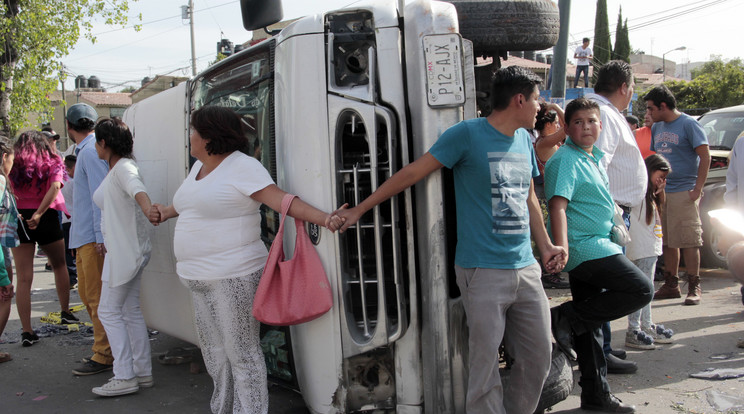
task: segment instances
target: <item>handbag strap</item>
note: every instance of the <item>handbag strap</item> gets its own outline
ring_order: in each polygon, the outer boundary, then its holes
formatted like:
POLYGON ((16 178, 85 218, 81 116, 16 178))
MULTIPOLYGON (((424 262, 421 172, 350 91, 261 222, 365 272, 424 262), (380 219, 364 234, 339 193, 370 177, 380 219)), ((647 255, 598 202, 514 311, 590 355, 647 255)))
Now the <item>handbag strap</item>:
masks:
POLYGON ((289 193, 286 193, 282 200, 281 208, 282 220, 283 221, 285 216, 287 215, 292 202, 297 196, 289 193))
MULTIPOLYGON (((284 220, 288 215, 288 211, 294 199, 299 197, 295 195, 287 193, 284 197, 282 201, 282 215, 280 225, 283 229, 284 220)), ((297 231, 296 240, 300 240, 306 232, 304 225, 305 221, 294 217, 296 230, 297 231)))

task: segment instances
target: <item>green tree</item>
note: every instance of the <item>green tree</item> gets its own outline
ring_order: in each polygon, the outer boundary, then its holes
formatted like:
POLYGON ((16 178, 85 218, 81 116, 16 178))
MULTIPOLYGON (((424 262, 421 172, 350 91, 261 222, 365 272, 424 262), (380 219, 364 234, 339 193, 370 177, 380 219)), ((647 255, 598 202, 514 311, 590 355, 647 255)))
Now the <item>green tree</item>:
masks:
MULTIPOLYGON (((609 26, 606 0, 597 0, 597 5, 595 19, 594 44, 593 51, 593 61, 592 63, 595 69, 600 67, 611 59, 612 48, 609 30, 609 26)), ((597 71, 595 70, 593 76, 595 82, 597 71)))
POLYGON ((50 112, 51 103, 48 97, 56 88, 59 80, 54 74, 62 72, 61 58, 66 56, 82 35, 95 42, 92 30, 94 21, 102 21, 108 25, 124 25, 128 22, 129 0, 3 0, 0 4, 0 41, 4 46, 0 59, 0 129, 10 136, 27 124, 27 114, 31 112, 41 113, 50 112))
POLYGON ((630 64, 630 50, 631 50, 628 32, 627 19, 625 19, 625 23, 622 25, 622 10, 621 7, 618 17, 618 23, 616 31, 615 48, 614 46, 612 57, 616 60, 622 60, 630 64))
POLYGON ((744 104, 744 62, 739 58, 724 62, 721 58, 717 58, 692 71, 693 81, 669 81, 665 83, 675 95, 680 109, 717 108, 744 104))

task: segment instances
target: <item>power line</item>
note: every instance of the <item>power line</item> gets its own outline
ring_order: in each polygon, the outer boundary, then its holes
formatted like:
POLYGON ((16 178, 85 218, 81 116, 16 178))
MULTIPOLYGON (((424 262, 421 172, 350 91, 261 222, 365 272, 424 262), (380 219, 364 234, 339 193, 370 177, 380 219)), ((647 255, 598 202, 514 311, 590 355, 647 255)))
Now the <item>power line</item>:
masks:
MULTIPOLYGON (((102 32, 96 33, 93 35, 96 36, 101 35, 137 27, 139 27, 168 20, 177 19, 181 19, 181 14, 172 16, 158 19, 138 24, 131 25, 102 32)), ((194 13, 198 13, 209 10, 237 3, 239 3, 239 0, 234 0, 228 2, 213 6, 202 8, 203 9, 194 10, 194 13)))

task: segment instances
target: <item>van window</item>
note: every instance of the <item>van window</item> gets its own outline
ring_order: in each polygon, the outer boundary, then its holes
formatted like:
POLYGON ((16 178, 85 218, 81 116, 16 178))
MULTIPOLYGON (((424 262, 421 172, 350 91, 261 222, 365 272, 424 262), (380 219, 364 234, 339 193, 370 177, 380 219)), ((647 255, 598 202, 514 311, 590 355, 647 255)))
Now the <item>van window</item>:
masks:
MULTIPOLYGON (((221 65, 215 65, 214 69, 207 72, 194 82, 193 97, 193 110, 210 105, 226 106, 233 109, 242 117, 247 139, 247 146, 243 152, 260 160, 275 182, 277 178, 276 174, 273 117, 273 41, 269 41, 248 52, 244 52, 238 59, 234 58, 221 65)), ((279 223, 278 213, 262 205, 261 237, 268 247, 274 239, 279 223)))

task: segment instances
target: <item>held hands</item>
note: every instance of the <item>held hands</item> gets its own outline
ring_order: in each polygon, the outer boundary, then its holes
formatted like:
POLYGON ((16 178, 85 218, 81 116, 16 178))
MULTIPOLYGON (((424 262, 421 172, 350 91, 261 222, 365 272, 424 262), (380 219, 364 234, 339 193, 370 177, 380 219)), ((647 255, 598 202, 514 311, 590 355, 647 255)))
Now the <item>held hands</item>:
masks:
POLYGON ((325 226, 329 231, 334 232, 338 230, 343 226, 345 219, 337 214, 348 207, 348 203, 345 203, 338 209, 329 214, 326 218, 325 222, 325 226))
POLYGON ((163 217, 162 210, 161 210, 163 206, 156 203, 152 205, 148 214, 148 219, 154 226, 158 226, 158 225, 166 220, 163 217))
POLYGON ((563 270, 567 262, 568 258, 568 252, 562 247, 553 245, 544 252, 543 252, 541 256, 545 269, 549 272, 554 273, 559 272, 563 270))
POLYGON ((353 208, 347 209, 343 207, 335 212, 343 221, 339 229, 339 233, 344 233, 349 227, 357 223, 363 213, 360 210, 358 206, 353 208))

